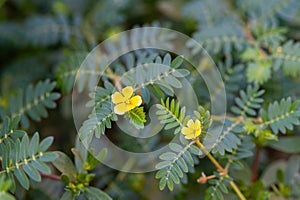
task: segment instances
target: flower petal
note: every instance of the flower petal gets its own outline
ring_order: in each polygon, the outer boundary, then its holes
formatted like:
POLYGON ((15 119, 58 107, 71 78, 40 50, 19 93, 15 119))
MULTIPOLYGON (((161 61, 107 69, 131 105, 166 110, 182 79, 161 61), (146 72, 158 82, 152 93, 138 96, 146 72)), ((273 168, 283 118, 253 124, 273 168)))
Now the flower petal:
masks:
POLYGON ((201 133, 201 129, 198 130, 194 132, 194 137, 198 137, 201 133))
POLYGON ((183 127, 181 131, 183 135, 188 135, 192 134, 192 130, 190 128, 184 127, 183 127))
POLYGON ((134 105, 136 107, 141 105, 142 104, 142 100, 141 96, 137 95, 133 97, 130 99, 130 104, 134 105))
POLYGON ((201 124, 199 120, 197 119, 195 122, 195 129, 200 130, 201 130, 201 124))
POLYGON ((122 115, 126 112, 128 112, 128 106, 124 103, 121 103, 117 104, 114 108, 114 112, 119 115, 122 115))
POLYGON ((133 93, 133 88, 129 86, 126 87, 122 89, 122 94, 126 100, 128 100, 132 97, 133 93))
POLYGON ((188 139, 194 139, 194 137, 195 139, 194 134, 188 134, 190 135, 186 135, 185 138, 188 139))
POLYGON ((112 97, 112 102, 115 104, 121 103, 126 101, 127 99, 119 92, 114 92, 116 93, 112 94, 111 99, 112 97))
POLYGON ((191 119, 190 119, 187 124, 188 128, 194 129, 194 127, 195 125, 193 120, 191 119))

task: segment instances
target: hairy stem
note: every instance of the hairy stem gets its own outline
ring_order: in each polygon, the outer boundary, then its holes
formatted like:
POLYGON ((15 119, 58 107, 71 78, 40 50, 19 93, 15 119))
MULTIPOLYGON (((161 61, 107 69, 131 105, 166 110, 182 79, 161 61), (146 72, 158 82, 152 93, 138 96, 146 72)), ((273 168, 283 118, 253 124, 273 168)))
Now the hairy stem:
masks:
POLYGON ((251 180, 252 183, 255 183, 257 179, 258 174, 258 170, 259 162, 260 155, 262 148, 261 146, 257 146, 256 149, 256 150, 253 163, 252 167, 251 180))
MULTIPOLYGON (((197 138, 196 137, 195 142, 197 145, 205 154, 211 161, 216 167, 219 171, 219 172, 224 174, 224 177, 230 177, 227 172, 219 163, 205 147, 199 140, 199 138, 197 138)), ((229 183, 232 188, 236 193, 240 199, 241 200, 246 200, 246 199, 238 187, 234 182, 235 181, 230 181, 229 183)))

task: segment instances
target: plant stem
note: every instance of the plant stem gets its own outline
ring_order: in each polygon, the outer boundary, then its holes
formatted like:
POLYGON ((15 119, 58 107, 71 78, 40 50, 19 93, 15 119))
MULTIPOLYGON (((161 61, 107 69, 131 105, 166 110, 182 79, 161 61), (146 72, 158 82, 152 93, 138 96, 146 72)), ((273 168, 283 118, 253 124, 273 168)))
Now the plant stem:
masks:
MULTIPOLYGON (((219 163, 210 153, 199 140, 199 138, 197 138, 196 137, 195 142, 197 145, 206 155, 216 167, 219 171, 219 172, 224 174, 225 177, 230 177, 227 172, 219 163)), ((241 200, 246 200, 246 199, 237 186, 233 181, 230 181, 229 183, 232 188, 236 193, 240 199, 241 200)))
POLYGON ((198 137, 195 141, 198 146, 206 155, 221 173, 224 173, 225 171, 225 170, 218 162, 210 153, 202 144, 199 140, 198 137))
POLYGON ((251 180, 252 183, 255 183, 257 179, 258 173, 258 168, 260 155, 262 148, 262 147, 258 145, 257 147, 256 145, 256 150, 253 163, 252 167, 251 180))
POLYGON ((60 176, 52 174, 45 174, 40 172, 41 177, 50 179, 54 180, 61 181, 61 180, 60 176))

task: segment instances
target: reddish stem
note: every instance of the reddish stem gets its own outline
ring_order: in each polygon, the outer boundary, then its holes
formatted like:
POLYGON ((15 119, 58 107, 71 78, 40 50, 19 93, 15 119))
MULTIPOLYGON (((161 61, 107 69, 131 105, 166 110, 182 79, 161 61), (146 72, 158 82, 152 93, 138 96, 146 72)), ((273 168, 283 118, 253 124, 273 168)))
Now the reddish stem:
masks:
POLYGON ((254 183, 257 181, 258 174, 258 170, 259 162, 260 155, 262 148, 261 146, 258 146, 257 145, 256 150, 253 163, 252 168, 251 178, 251 182, 254 183))
POLYGON ((40 172, 41 177, 50 179, 54 180, 61 181, 61 180, 60 176, 52 174, 45 174, 40 172))

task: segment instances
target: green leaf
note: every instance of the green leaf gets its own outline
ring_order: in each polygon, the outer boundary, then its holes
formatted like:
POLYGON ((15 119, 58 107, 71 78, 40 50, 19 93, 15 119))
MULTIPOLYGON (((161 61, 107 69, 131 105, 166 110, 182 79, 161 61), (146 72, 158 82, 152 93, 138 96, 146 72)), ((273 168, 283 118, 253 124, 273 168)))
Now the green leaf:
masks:
POLYGON ((270 144, 271 147, 279 151, 287 153, 300 153, 300 136, 290 136, 288 137, 280 137, 280 138, 277 142, 273 143, 270 144))
POLYGON ((15 200, 15 197, 8 193, 7 193, 0 191, 0 199, 3 200, 15 200))
POLYGON ((73 163, 69 157, 65 154, 62 152, 56 152, 58 156, 57 159, 56 159, 52 162, 55 167, 63 174, 67 176, 71 179, 73 179, 75 176, 77 172, 75 167, 73 163))
POLYGON ((267 112, 265 109, 261 110, 261 115, 263 120, 263 124, 261 126, 262 128, 268 126, 270 127, 275 134, 282 133, 286 133, 286 129, 293 130, 293 126, 295 125, 299 125, 300 123, 300 112, 297 108, 299 104, 299 101, 292 102, 292 101, 290 97, 286 99, 282 99, 279 103, 276 101, 270 104, 269 104, 267 112))
POLYGON ((213 154, 214 153, 218 152, 222 155, 224 155, 225 151, 230 152, 232 152, 235 148, 236 150, 241 143, 241 141, 237 134, 241 134, 244 130, 243 128, 243 124, 238 122, 233 123, 232 121, 226 119, 225 122, 221 135, 212 135, 211 137, 207 137, 204 141, 204 146, 213 148, 212 149, 213 154))
POLYGON ((178 69, 174 71, 173 70, 172 74, 175 78, 176 77, 180 78, 188 76, 190 73, 188 70, 184 69, 178 69))
POLYGON ((182 151, 183 149, 184 148, 180 145, 176 143, 170 143, 169 145, 170 149, 178 153, 182 151))
POLYGON ((30 142, 29 149, 28 148, 29 154, 31 156, 37 153, 39 145, 39 134, 36 132, 32 138, 30 142))
POLYGON ((15 96, 12 96, 9 102, 9 111, 6 113, 13 118, 17 116, 21 116, 21 125, 26 128, 30 127, 29 126, 29 122, 28 117, 29 117, 35 121, 39 121, 43 118, 47 116, 46 107, 51 109, 56 107, 55 99, 56 100, 60 98, 60 94, 53 91, 56 85, 56 82, 51 82, 48 78, 47 80, 38 82, 36 86, 29 85, 26 89, 20 89, 15 96))
POLYGON ((174 77, 170 75, 165 77, 165 81, 175 88, 181 88, 182 86, 181 82, 177 79, 174 77))
POLYGON ((159 169, 155 177, 160 180, 160 188, 162 191, 165 187, 167 185, 170 191, 171 189, 171 192, 174 188, 174 184, 179 184, 180 182, 184 182, 185 178, 184 177, 186 176, 183 172, 187 173, 189 170, 189 166, 191 170, 194 166, 194 159, 190 153, 189 150, 194 142, 195 141, 191 141, 193 142, 187 143, 183 146, 180 145, 175 143, 172 143, 169 145, 171 150, 175 151, 173 152, 166 152, 159 156, 159 158, 163 161, 159 162, 156 166, 156 169, 159 169))
POLYGON ((40 156, 39 160, 43 161, 44 162, 51 162, 55 160, 56 158, 57 160, 58 154, 55 152, 46 152, 41 156, 40 156))
MULTIPOLYGON (((244 36, 242 32, 242 28, 239 24, 235 23, 231 23, 233 20, 228 20, 229 22, 225 24, 226 20, 219 20, 224 22, 218 24, 218 26, 211 26, 209 25, 198 31, 193 34, 193 38, 200 43, 203 48, 210 53, 216 55, 214 54, 220 55, 218 54, 223 53, 228 55, 232 54, 233 49, 236 49, 238 52, 244 50, 248 43, 244 36)), ((198 43, 193 42, 188 46, 191 48, 194 55, 202 50, 202 48, 200 48, 198 43)), ((199 14, 205 23, 212 23, 207 20, 207 15, 203 13, 203 15, 199 11, 198 16, 199 14)), ((215 5, 208 7, 201 5, 195 5, 201 7, 205 10, 210 10, 215 8, 215 5)), ((218 11, 222 12, 224 10, 217 9, 218 14, 214 12, 214 15, 218 15, 220 13, 218 11)), ((222 16, 222 18, 226 16, 222 16)), ((198 11, 193 11, 196 12, 198 11)))
POLYGON ((60 200, 74 200, 74 194, 73 196, 72 192, 66 191, 68 192, 63 193, 62 198, 61 196, 60 200))
POLYGON ((277 182, 276 174, 278 170, 281 170, 286 168, 286 162, 282 160, 278 160, 269 164, 262 174, 261 179, 263 182, 265 186, 265 187, 269 187, 277 182))
POLYGON ((184 60, 184 57, 182 56, 177 56, 171 63, 171 68, 177 69, 176 68, 180 67, 184 60))
POLYGON ((183 171, 187 173, 188 171, 188 167, 185 161, 182 157, 179 157, 177 161, 175 162, 179 164, 177 165, 180 166, 180 167, 183 171))
POLYGON ((167 180, 167 185, 169 190, 172 191, 173 191, 174 187, 173 182, 170 178, 168 179, 167 180))
POLYGON ((20 158, 23 160, 27 159, 28 155, 29 139, 27 135, 24 135, 24 136, 21 141, 20 151, 21 155, 20 153, 20 158))
POLYGON ((38 151, 41 152, 45 152, 52 144, 54 139, 55 138, 51 136, 49 137, 48 137, 42 140, 40 144, 39 143, 38 151))
POLYGON ((160 162, 154 167, 157 169, 161 169, 166 167, 170 165, 172 162, 168 160, 165 161, 161 162, 160 162))
POLYGON ((151 91, 151 95, 152 94, 158 99, 163 99, 165 98, 165 94, 163 92, 159 87, 158 85, 154 84, 149 86, 149 90, 151 91))
POLYGON ((93 149, 90 149, 87 153, 87 155, 85 167, 86 170, 93 170, 99 162, 100 162, 105 159, 105 158, 107 154, 107 149, 105 148, 101 150, 98 154, 98 155, 95 156, 94 152, 93 154, 93 149))
POLYGON ((263 61, 265 62, 260 61, 262 62, 249 63, 247 67, 247 71, 246 74, 248 81, 249 82, 253 82, 258 84, 262 84, 266 82, 271 78, 271 74, 272 66, 270 61, 263 61))
POLYGON ((172 152, 167 152, 165 153, 164 153, 158 157, 161 159, 164 160, 173 160, 176 156, 176 154, 172 152))
POLYGON ((237 106, 233 106, 231 109, 233 113, 244 116, 247 115, 252 116, 256 116, 257 114, 256 110, 259 109, 264 101, 261 97, 264 93, 265 92, 264 90, 260 90, 258 85, 254 85, 254 86, 249 85, 246 91, 240 91, 240 97, 235 98, 235 103, 236 101, 237 106))
POLYGON ((299 175, 300 165, 300 156, 298 155, 293 155, 288 159, 287 166, 285 172, 285 180, 284 182, 288 184, 293 184, 293 182, 297 179, 295 178, 299 175))
POLYGON ((280 52, 276 52, 275 50, 273 57, 274 61, 274 64, 272 64, 278 68, 281 66, 283 66, 284 73, 295 78, 299 77, 300 73, 299 62, 300 64, 300 54, 299 52, 300 48, 300 44, 299 42, 295 43, 291 40, 289 40, 282 45, 280 52))
POLYGON ((21 168, 17 168, 14 170, 14 174, 17 179, 22 186, 23 187, 28 190, 29 188, 29 181, 27 177, 23 171, 24 170, 19 169, 21 168))
POLYGON ((93 187, 90 187, 86 189, 84 193, 88 200, 112 200, 112 199, 109 195, 97 188, 93 187))
POLYGON ((167 181, 166 177, 164 177, 160 180, 159 185, 160 190, 163 190, 165 188, 167 181))
POLYGON ((38 171, 29 163, 26 166, 26 163, 23 167, 24 170, 29 177, 34 180, 38 182, 42 181, 41 180, 41 177, 38 171))
POLYGON ((107 128, 111 128, 111 121, 117 121, 118 118, 116 114, 113 112, 111 104, 111 96, 114 91, 115 91, 115 87, 110 83, 108 81, 104 81, 104 86, 106 87, 100 87, 98 86, 90 91, 94 91, 88 95, 92 98, 91 99, 87 104, 86 106, 90 107, 94 107, 93 111, 91 113, 88 117, 88 119, 83 122, 83 124, 79 130, 79 133, 80 139, 87 143, 90 143, 94 135, 96 138, 100 138, 101 135, 105 133, 105 129, 107 128))
POLYGON ((173 99, 172 98, 171 103, 169 98, 167 98, 165 102, 162 100, 161 99, 161 104, 156 104, 156 106, 158 110, 156 113, 157 116, 158 114, 158 118, 162 124, 166 124, 165 128, 166 130, 176 128, 176 131, 173 132, 176 133, 180 132, 182 126, 185 119, 185 108, 186 107, 180 108, 179 102, 177 102, 173 99))
POLYGON ((128 114, 129 114, 130 122, 132 124, 138 129, 140 129, 144 128, 144 124, 146 121, 146 115, 144 111, 144 108, 142 107, 137 107, 135 108, 131 110, 130 110, 128 114))
POLYGON ((32 166, 41 172, 45 174, 51 174, 51 170, 50 170, 49 166, 48 166, 44 163, 38 160, 33 160, 31 164, 32 164, 32 166))

